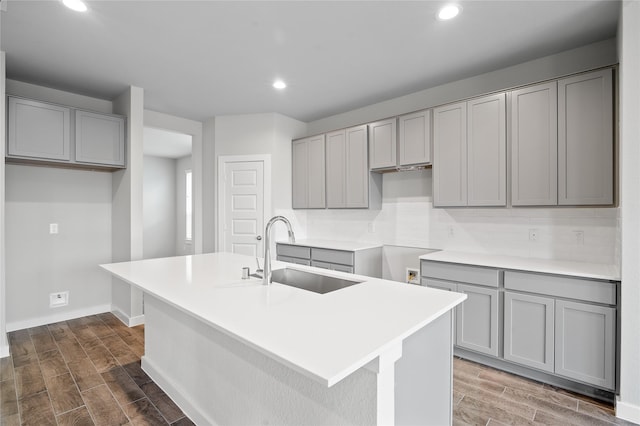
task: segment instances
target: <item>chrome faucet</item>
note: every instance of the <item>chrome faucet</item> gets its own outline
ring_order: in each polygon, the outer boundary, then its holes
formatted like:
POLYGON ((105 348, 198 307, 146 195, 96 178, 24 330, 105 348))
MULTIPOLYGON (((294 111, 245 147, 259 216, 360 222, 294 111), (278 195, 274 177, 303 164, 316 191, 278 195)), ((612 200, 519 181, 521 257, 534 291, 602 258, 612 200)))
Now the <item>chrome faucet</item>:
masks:
POLYGON ((295 236, 290 223, 288 219, 283 216, 275 216, 270 219, 266 226, 265 233, 265 238, 264 242, 265 246, 264 250, 265 254, 264 262, 263 267, 263 285, 270 285, 272 278, 271 259, 270 250, 270 238, 271 228, 275 222, 280 221, 284 222, 287 227, 288 235, 289 239, 289 243, 295 243, 295 236))

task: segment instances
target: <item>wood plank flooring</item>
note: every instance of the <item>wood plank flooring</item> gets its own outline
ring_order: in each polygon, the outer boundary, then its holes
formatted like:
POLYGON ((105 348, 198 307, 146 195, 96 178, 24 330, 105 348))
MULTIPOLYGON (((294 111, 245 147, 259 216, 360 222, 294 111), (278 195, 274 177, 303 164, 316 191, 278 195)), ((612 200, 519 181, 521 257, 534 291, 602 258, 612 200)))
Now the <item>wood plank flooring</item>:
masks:
MULTIPOLYGON (((0 426, 25 425, 194 425, 177 406, 140 368, 140 359, 144 351, 144 326, 128 328, 110 313, 105 313, 9 333, 11 357, 0 359, 0 426)), ((456 358, 454 362, 454 425, 596 425, 631 424, 615 417, 611 406, 576 394, 506 373, 468 361, 456 358)))

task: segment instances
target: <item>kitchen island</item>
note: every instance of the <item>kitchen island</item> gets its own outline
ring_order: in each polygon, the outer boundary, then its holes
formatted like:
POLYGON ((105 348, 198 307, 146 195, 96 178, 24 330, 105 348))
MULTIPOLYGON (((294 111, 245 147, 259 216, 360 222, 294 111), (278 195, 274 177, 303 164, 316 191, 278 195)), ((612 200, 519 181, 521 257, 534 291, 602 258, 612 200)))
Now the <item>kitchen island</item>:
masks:
POLYGON ((461 294, 304 266, 273 262, 273 270, 288 267, 363 282, 330 293, 320 294, 277 283, 265 287, 259 279, 241 279, 242 267, 255 265, 255 258, 227 253, 208 254, 101 265, 104 269, 142 290, 145 295, 145 354, 142 360, 143 370, 198 424, 451 424, 452 374, 452 309, 467 297, 461 294))

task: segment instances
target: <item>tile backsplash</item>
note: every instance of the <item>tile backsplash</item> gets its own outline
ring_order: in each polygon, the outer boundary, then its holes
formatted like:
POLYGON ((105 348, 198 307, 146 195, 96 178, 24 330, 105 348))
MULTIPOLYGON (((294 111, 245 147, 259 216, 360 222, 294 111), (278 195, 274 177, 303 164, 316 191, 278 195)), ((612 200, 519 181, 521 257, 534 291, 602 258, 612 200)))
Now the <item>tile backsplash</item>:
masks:
POLYGON ((431 170, 384 174, 383 183, 383 201, 382 210, 297 210, 292 213, 299 226, 305 231, 308 238, 365 241, 393 245, 519 256, 538 258, 619 264, 620 229, 619 208, 433 208, 431 192, 431 170))

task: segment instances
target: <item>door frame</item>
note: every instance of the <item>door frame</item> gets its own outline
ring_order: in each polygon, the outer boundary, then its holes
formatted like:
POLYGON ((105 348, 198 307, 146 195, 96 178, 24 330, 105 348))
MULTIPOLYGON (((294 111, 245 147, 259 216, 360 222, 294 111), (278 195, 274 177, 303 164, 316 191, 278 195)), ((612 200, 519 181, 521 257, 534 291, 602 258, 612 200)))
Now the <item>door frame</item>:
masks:
POLYGON ((263 154, 261 155, 238 155, 218 156, 217 195, 217 225, 216 252, 223 251, 224 245, 224 223, 225 213, 227 208, 225 198, 225 181, 226 165, 229 163, 238 163, 259 162, 263 162, 263 175, 264 190, 263 197, 264 203, 263 207, 264 223, 272 216, 271 205, 271 154, 263 154))

